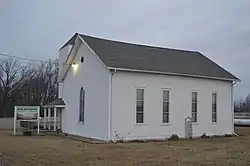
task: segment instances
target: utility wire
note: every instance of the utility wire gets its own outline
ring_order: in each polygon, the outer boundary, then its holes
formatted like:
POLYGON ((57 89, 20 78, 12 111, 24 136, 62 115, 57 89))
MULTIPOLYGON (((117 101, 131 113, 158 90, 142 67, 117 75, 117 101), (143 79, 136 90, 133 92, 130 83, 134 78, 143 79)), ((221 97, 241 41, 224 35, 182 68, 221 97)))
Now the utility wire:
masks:
POLYGON ((0 53, 0 56, 9 57, 19 59, 30 61, 37 62, 44 62, 48 63, 50 61, 45 61, 39 60, 28 58, 16 56, 7 54, 0 53))

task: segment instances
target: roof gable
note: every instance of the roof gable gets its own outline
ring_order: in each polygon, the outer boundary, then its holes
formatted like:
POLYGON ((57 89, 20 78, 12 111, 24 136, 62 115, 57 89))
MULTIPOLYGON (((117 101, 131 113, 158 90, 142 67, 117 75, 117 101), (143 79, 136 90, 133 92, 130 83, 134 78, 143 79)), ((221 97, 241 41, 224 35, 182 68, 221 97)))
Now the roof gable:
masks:
POLYGON ((78 35, 78 33, 75 33, 64 45, 59 49, 61 49, 69 45, 74 45, 75 43, 75 41, 78 35))
POLYGON ((71 42, 76 40, 77 36, 79 35, 81 38, 94 52, 107 67, 110 68, 124 69, 134 71, 145 71, 155 73, 163 73, 175 75, 182 75, 196 77, 203 77, 219 79, 224 80, 239 80, 239 79, 206 57, 202 54, 198 52, 165 48, 150 46, 128 43, 98 38, 85 35, 79 34, 75 34, 64 46, 71 42))
POLYGON ((219 78, 233 80, 239 80, 235 76, 230 73, 212 61, 199 52, 173 49, 164 48, 149 46, 127 43, 109 40, 92 37, 84 35, 80 35, 87 44, 91 47, 104 63, 108 67, 131 69, 151 71, 157 72, 164 72, 168 73, 179 74, 208 77, 215 78, 219 78))

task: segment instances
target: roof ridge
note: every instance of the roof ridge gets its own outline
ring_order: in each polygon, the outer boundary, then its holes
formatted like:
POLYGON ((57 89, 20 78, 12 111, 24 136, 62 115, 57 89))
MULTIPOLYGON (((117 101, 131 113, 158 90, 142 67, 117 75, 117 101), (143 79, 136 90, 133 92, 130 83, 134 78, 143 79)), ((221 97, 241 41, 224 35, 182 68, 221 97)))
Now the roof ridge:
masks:
POLYGON ((133 45, 145 47, 159 49, 164 49, 176 51, 190 52, 193 53, 201 53, 198 51, 194 51, 182 49, 174 48, 165 47, 152 45, 148 45, 144 44, 136 43, 131 42, 123 41, 108 39, 103 37, 99 37, 87 35, 78 33, 78 35, 82 36, 83 37, 88 37, 94 39, 103 40, 113 42, 124 44, 133 45))

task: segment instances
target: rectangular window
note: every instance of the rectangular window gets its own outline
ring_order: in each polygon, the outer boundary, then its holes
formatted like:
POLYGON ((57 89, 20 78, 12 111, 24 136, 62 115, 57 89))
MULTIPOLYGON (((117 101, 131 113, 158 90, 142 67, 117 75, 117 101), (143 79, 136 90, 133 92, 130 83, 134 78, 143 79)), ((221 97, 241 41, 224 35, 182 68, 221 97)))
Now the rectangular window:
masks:
POLYGON ((165 123, 169 123, 169 91, 167 90, 163 90, 163 117, 162 122, 165 123))
POLYGON ((137 89, 136 92, 136 123, 144 123, 144 89, 137 89))
POLYGON ((197 97, 197 92, 192 92, 192 122, 197 122, 197 104, 198 106, 197 97))
POLYGON ((216 93, 212 93, 212 122, 217 122, 217 94, 216 93))

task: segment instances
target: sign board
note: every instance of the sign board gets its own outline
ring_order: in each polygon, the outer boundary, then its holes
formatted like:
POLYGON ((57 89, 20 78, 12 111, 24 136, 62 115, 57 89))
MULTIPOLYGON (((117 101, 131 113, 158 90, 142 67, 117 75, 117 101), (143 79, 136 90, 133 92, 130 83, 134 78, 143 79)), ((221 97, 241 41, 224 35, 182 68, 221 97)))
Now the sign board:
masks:
POLYGON ((185 136, 187 139, 191 139, 193 137, 192 124, 192 118, 188 117, 186 118, 185 119, 185 136))
POLYGON ((23 107, 17 106, 15 110, 16 112, 16 117, 17 119, 15 120, 21 120, 23 121, 36 120, 34 121, 38 120, 39 108, 40 107, 26 106, 23 107))
POLYGON ((16 132, 16 121, 37 121, 38 127, 37 131, 39 135, 39 124, 40 110, 40 106, 15 106, 14 111, 14 136, 16 132))

